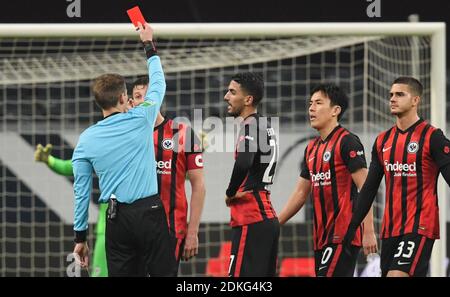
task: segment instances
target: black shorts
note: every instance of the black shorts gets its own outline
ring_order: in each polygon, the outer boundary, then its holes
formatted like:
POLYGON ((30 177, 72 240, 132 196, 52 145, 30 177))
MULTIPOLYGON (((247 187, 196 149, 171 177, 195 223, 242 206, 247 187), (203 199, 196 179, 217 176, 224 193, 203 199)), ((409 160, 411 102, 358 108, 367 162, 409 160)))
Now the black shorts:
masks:
POLYGON ((381 257, 381 266, 382 276, 386 276, 390 270, 398 270, 407 273, 411 276, 425 277, 427 274, 434 240, 418 234, 412 233, 401 236, 384 239, 382 240, 381 257))
POLYGON ((165 212, 161 201, 157 195, 140 199, 131 204, 125 204, 119 203, 117 207, 117 214, 115 218, 108 218, 106 225, 106 251, 108 271, 109 276, 176 276, 176 261, 173 248, 173 240, 168 228, 165 212))
POLYGON ((278 242, 280 231, 278 218, 266 220, 257 223, 235 227, 232 228, 232 242, 229 269, 228 273, 230 277, 272 277, 276 275, 276 271, 278 247, 278 242))
POLYGON ((315 271, 317 277, 351 277, 354 275, 357 259, 359 253, 360 247, 355 246, 351 245, 347 253, 343 252, 342 244, 329 244, 325 246, 324 245, 323 249, 315 251, 315 271))

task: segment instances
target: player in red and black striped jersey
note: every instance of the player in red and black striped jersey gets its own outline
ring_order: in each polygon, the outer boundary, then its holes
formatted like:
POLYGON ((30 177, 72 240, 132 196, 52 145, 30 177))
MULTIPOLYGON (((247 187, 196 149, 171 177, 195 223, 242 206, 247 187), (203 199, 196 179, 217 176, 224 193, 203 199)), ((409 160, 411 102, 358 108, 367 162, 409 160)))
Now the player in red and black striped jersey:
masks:
POLYGON ((262 117, 257 114, 257 106, 262 99, 264 86, 263 79, 258 75, 250 72, 233 75, 224 99, 228 104, 228 114, 242 120, 235 153, 235 163, 225 199, 227 205, 231 211, 232 243, 229 270, 229 275, 235 277, 254 276, 275 276, 276 271, 279 231, 279 225, 277 217, 270 200, 269 186, 273 181, 278 154, 278 144, 274 129, 270 126, 270 119, 262 117))
POLYGON ((357 189, 361 188, 367 175, 367 169, 363 146, 358 137, 339 125, 338 121, 344 113, 348 104, 347 96, 338 86, 331 84, 324 84, 316 87, 311 93, 309 113, 311 126, 319 132, 320 136, 310 141, 305 150, 300 176, 295 190, 280 214, 279 218, 282 225, 302 208, 307 198, 311 194, 314 213, 313 235, 315 256, 315 268, 317 276, 353 276, 357 258, 361 245, 363 245, 365 254, 374 253, 378 250, 374 232, 372 211, 367 217, 364 223, 364 228, 359 228, 348 255, 342 252, 342 241, 346 232, 351 218, 357 195, 357 189))
MULTIPOLYGON (((191 128, 184 123, 176 122, 171 119, 165 118, 159 113, 156 120, 153 134, 154 140, 159 194, 165 209, 170 232, 174 237, 174 246, 176 258, 179 264, 180 258, 187 260, 198 254, 198 232, 205 195, 203 169, 202 143, 191 128), (192 192, 190 203, 190 212, 189 225, 187 220, 188 210, 188 204, 185 189, 185 183, 187 175, 191 184, 192 192)), ((133 104, 136 105, 142 102, 148 87, 148 77, 141 77, 133 83, 133 104)))
POLYGON ((371 163, 368 177, 360 193, 358 204, 347 233, 345 241, 349 242, 353 237, 355 229, 372 204, 383 176, 385 176, 386 190, 386 200, 381 235, 382 241, 381 268, 383 276, 426 276, 434 240, 439 238, 439 214, 437 192, 437 183, 439 171, 450 185, 450 143, 441 130, 432 126, 419 117, 417 111, 423 88, 419 81, 411 77, 399 77, 394 81, 390 91, 390 109, 392 114, 396 116, 396 125, 390 129, 378 135, 373 146, 371 163))

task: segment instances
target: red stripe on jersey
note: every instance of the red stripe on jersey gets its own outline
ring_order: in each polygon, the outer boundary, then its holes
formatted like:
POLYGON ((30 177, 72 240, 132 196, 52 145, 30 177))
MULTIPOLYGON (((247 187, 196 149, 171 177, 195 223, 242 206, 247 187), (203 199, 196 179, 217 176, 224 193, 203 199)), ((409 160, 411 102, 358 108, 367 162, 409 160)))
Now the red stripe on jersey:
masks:
MULTIPOLYGON (((261 161, 263 156, 267 156, 268 152, 262 152, 261 145, 257 142, 257 155, 255 156, 255 160, 241 184, 237 192, 252 191, 242 198, 233 202, 230 206, 231 217, 230 226, 233 227, 252 224, 268 219, 276 217, 276 214, 270 201, 270 192, 266 191, 266 186, 272 183, 263 180, 264 174, 269 165, 261 161)), ((245 134, 241 134, 247 129, 252 130, 247 126, 251 123, 257 125, 257 132, 261 128, 263 132, 268 129, 262 129, 259 125, 259 115, 252 115, 244 121, 244 124, 240 131, 240 135, 237 140, 234 157, 237 158, 239 151, 239 145, 245 145, 245 134)), ((275 135, 268 135, 268 139, 276 141, 275 135)), ((259 134, 253 137, 258 140, 259 134)), ((274 153, 272 147, 269 152, 274 153)), ((275 162, 272 166, 276 166, 275 162)))
POLYGON ((270 197, 270 193, 265 191, 260 191, 259 194, 265 206, 265 210, 267 218, 270 219, 277 217, 275 210, 272 205, 270 197))
POLYGON ((418 262, 421 256, 424 245, 426 241, 426 237, 424 235, 421 239, 418 250, 417 251, 410 270, 409 273, 410 276, 413 276, 418 262))
POLYGON ((341 255, 342 251, 342 246, 340 243, 338 246, 337 244, 336 250, 333 257, 332 261, 330 264, 330 266, 327 272, 327 277, 332 277, 336 267, 338 261, 341 255))
MULTIPOLYGON (((393 190, 391 193, 389 202, 392 203, 393 214, 392 221, 389 231, 391 235, 391 237, 394 232, 395 236, 400 235, 392 230, 400 230, 402 220, 401 216, 402 212, 402 190, 402 178, 393 178, 393 183, 390 184, 393 185, 393 190)), ((397 140, 393 143, 390 156, 391 159, 398 160, 402 163, 404 152, 406 139, 406 135, 396 132, 397 136, 397 140)))
POLYGON ((332 175, 333 159, 333 150, 335 150, 339 137, 343 131, 343 129, 337 129, 333 134, 330 140, 326 142, 325 147, 324 154, 330 154, 329 161, 327 162, 324 161, 326 155, 323 155, 318 159, 321 160, 321 168, 320 172, 327 173, 329 174, 329 179, 324 179, 324 185, 319 187, 322 192, 325 206, 324 212, 326 213, 326 219, 324 231, 323 235, 319 239, 319 246, 325 245, 329 238, 333 236, 333 231, 335 223, 335 218, 336 214, 335 211, 339 211, 338 207, 335 210, 335 203, 333 195, 332 182, 336 177, 332 175))
POLYGON ((244 255, 246 242, 248 227, 247 225, 243 225, 242 228, 241 238, 240 239, 238 252, 236 258, 237 256, 236 262, 236 266, 234 275, 235 277, 239 277, 242 264, 243 258, 244 255))
MULTIPOLYGON (((314 213, 317 220, 317 227, 315 231, 314 238, 316 249, 321 249, 322 246, 321 241, 322 236, 325 232, 326 223, 327 219, 325 206, 323 205, 325 202, 322 195, 321 198, 321 187, 313 187, 312 196, 313 199, 314 213)), ((315 175, 319 173, 321 168, 321 163, 320 159, 323 158, 323 154, 325 150, 325 145, 319 142, 317 147, 314 152, 315 159, 314 157, 312 168, 315 175)))
MULTIPOLYGON (((342 133, 336 141, 333 157, 334 165, 331 169, 332 184, 331 188, 333 197, 334 203, 338 205, 338 209, 335 209, 333 204, 334 217, 333 224, 334 230, 331 230, 329 235, 334 243, 340 243, 345 235, 352 217, 353 211, 353 204, 352 200, 354 195, 356 198, 356 193, 352 193, 352 191, 356 191, 356 185, 354 185, 351 173, 347 168, 342 158, 341 147, 342 138, 350 133, 343 129, 342 133)), ((357 234, 352 242, 353 245, 357 246, 361 246, 362 243, 361 232, 357 232, 357 234)))
MULTIPOLYGON (((379 161, 382 166, 384 166, 383 160, 384 160, 383 156, 385 152, 390 152, 388 151, 392 148, 389 146, 389 147, 385 145, 391 137, 393 137, 394 133, 394 129, 390 129, 382 133, 378 136, 376 140, 377 146, 377 153, 379 161)), ((381 232, 380 236, 384 239, 384 235, 387 231, 387 226, 389 226, 391 217, 388 211, 388 194, 386 193, 390 193, 391 189, 391 188, 390 184, 386 181, 385 186, 386 186, 385 209, 384 218, 382 224, 381 232)))
POLYGON ((271 203, 270 198, 270 194, 266 191, 249 192, 243 197, 235 201, 230 205, 231 213, 231 219, 230 226, 233 227, 251 224, 262 221, 265 219, 270 219, 276 217, 276 213, 271 203))
POLYGON ((439 238, 439 220, 436 189, 438 173, 438 168, 431 157, 430 144, 431 135, 436 129, 421 119, 405 131, 401 131, 395 126, 391 129, 380 134, 377 139, 377 151, 380 163, 383 167, 386 185, 386 205, 383 220, 381 238, 395 237, 410 233, 417 233, 433 239, 439 238))
POLYGON ((437 184, 439 173, 439 169, 437 165, 431 157, 430 145, 431 137, 436 128, 429 126, 430 127, 426 132, 424 136, 424 141, 423 150, 420 156, 421 163, 419 167, 421 172, 418 172, 418 190, 416 195, 418 198, 419 205, 414 229, 417 233, 432 239, 439 239, 440 230, 439 227, 439 209, 438 207, 437 184))
MULTIPOLYGON (((317 143, 319 142, 320 138, 316 138, 316 139, 309 142, 307 146, 307 148, 305 152, 305 162, 308 169, 309 170, 310 170, 310 166, 312 166, 312 164, 308 164, 315 160, 315 153, 317 149, 317 143)), ((312 199, 313 213, 314 211, 313 220, 313 249, 317 251, 317 246, 316 241, 318 225, 314 206, 314 199, 312 199)), ((311 186, 311 193, 313 192, 313 188, 311 186)))
MULTIPOLYGON (((414 178, 402 177, 403 182, 402 183, 402 199, 406 194, 406 203, 407 207, 406 209, 402 209, 403 211, 402 215, 404 216, 403 220, 405 221, 399 233, 406 234, 414 232, 414 216, 407 215, 410 213, 416 213, 417 209, 417 202, 418 178, 414 178)), ((408 151, 408 143, 420 143, 420 138, 426 127, 426 125, 419 125, 413 133, 409 132, 410 138, 406 147, 408 151)), ((403 158, 409 164, 413 164, 415 161, 417 167, 419 159, 416 154, 406 152, 403 158)))
MULTIPOLYGON (((308 145, 306 156, 307 167, 310 173, 311 185, 312 201, 314 212, 314 229, 313 233, 315 250, 321 249, 326 245, 332 243, 341 243, 344 236, 347 230, 352 214, 353 203, 352 198, 355 194, 351 191, 356 188, 353 182, 352 177, 341 156, 341 146, 342 138, 350 133, 347 130, 339 126, 330 134, 324 142, 319 138, 312 140, 308 145)), ((351 244, 361 246, 361 229, 360 228, 351 244)))
POLYGON ((187 169, 186 155, 184 147, 186 139, 186 132, 190 130, 186 125, 179 123, 175 125, 171 119, 165 119, 163 123, 155 128, 154 135, 155 154, 158 178, 159 184, 158 183, 159 192, 166 214, 170 231, 178 238, 185 238, 187 230, 187 200, 185 190, 185 181, 187 169))

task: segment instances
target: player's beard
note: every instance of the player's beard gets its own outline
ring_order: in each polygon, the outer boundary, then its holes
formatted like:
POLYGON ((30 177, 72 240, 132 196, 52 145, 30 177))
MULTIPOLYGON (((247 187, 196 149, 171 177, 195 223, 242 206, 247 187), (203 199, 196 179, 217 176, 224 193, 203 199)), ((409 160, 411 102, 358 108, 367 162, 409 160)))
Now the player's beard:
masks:
POLYGON ((237 116, 238 118, 241 114, 243 109, 242 105, 241 107, 234 107, 230 105, 228 105, 232 107, 231 111, 228 112, 228 114, 236 118, 237 116))

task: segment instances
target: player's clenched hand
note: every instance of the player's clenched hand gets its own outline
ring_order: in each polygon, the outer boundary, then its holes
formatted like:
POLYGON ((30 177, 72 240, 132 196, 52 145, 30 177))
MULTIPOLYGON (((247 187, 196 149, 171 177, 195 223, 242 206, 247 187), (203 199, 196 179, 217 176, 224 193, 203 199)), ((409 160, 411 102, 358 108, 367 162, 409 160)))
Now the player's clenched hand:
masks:
POLYGON ((138 24, 140 38, 142 42, 147 41, 152 41, 153 39, 153 30, 150 25, 146 22, 145 24, 141 24, 139 21, 138 24))
POLYGON ((243 198, 249 193, 251 193, 251 191, 245 191, 243 192, 237 192, 234 196, 230 197, 226 196, 225 198, 225 202, 228 207, 235 201, 238 199, 242 199, 243 198))
POLYGON ((52 144, 48 144, 44 147, 40 144, 38 144, 35 151, 34 155, 35 161, 43 162, 47 164, 48 162, 48 158, 52 150, 52 144))
POLYGON ((88 267, 89 263, 89 249, 87 243, 88 242, 83 242, 79 243, 76 243, 74 249, 73 253, 74 253, 77 264, 80 264, 82 268, 83 267, 88 267))
POLYGON ((197 233, 188 233, 185 240, 184 248, 182 256, 183 261, 187 261, 191 258, 198 254, 198 237, 197 233))

